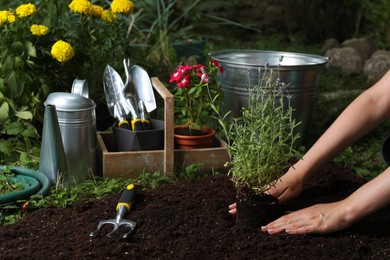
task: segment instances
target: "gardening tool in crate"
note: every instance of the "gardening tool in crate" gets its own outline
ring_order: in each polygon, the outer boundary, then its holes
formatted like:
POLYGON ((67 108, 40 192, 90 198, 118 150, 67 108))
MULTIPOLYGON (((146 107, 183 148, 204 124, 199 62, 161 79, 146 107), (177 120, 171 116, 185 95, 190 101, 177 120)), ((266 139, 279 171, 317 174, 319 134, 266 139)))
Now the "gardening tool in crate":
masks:
POLYGON ((107 105, 110 113, 113 117, 118 119, 118 127, 130 129, 134 131, 138 131, 142 130, 142 122, 140 118, 136 109, 135 105, 125 99, 123 92, 125 87, 123 82, 120 76, 111 66, 107 65, 104 72, 103 82, 107 105), (131 128, 129 123, 126 118, 130 113, 132 117, 131 128))
POLYGON ((125 214, 129 212, 133 203, 134 203, 134 199, 136 191, 136 187, 134 184, 130 184, 124 189, 116 207, 117 213, 115 219, 104 220, 100 221, 96 230, 90 233, 90 237, 95 237, 99 234, 102 229, 104 225, 113 225, 113 230, 106 235, 111 238, 117 230, 122 226, 129 227, 130 231, 123 235, 123 238, 127 238, 130 233, 135 229, 136 223, 132 221, 124 219, 125 214))
POLYGON ((133 65, 131 69, 131 78, 135 91, 137 99, 138 107, 140 113, 139 113, 145 129, 150 129, 150 125, 146 115, 145 110, 149 113, 156 109, 156 102, 150 78, 146 70, 141 67, 137 65, 133 65))
POLYGON ((156 102, 150 78, 146 70, 139 66, 138 65, 130 66, 130 59, 126 57, 123 61, 126 77, 124 85, 123 94, 127 103, 128 101, 137 111, 137 113, 141 120, 142 120, 143 130, 151 130, 150 122, 147 118, 146 112, 150 113, 152 111, 156 109, 156 102))

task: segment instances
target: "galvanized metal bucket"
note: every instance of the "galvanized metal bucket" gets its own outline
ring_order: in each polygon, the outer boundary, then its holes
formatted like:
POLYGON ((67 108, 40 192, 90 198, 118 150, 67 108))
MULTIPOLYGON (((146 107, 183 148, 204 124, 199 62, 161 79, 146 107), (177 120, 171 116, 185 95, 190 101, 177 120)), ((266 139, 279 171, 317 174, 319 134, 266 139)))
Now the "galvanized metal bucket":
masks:
POLYGON ((319 81, 324 67, 329 58, 315 55, 297 53, 273 51, 251 50, 226 50, 210 53, 211 57, 219 62, 224 67, 224 73, 218 73, 218 78, 224 94, 225 103, 222 109, 226 112, 230 110, 233 117, 237 117, 241 115, 241 109, 248 104, 249 93, 247 89, 259 84, 259 79, 269 77, 273 81, 279 78, 281 82, 288 84, 288 92, 292 96, 291 105, 294 110, 294 117, 296 121, 301 123, 297 130, 303 138, 305 137, 311 117, 311 113, 313 109, 319 89, 319 81))

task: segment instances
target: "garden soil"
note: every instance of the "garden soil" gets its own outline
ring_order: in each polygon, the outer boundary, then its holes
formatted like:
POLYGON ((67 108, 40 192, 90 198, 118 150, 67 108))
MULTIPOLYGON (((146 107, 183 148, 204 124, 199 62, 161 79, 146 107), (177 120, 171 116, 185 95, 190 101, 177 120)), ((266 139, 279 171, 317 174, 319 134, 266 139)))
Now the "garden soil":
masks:
MULTIPOLYGON (((15 224, 0 227, 0 258, 5 259, 390 259, 390 206, 361 220, 346 230, 326 235, 291 235, 285 234, 269 235, 256 229, 246 228, 236 225, 235 218, 228 214, 228 205, 235 201, 235 187, 226 175, 222 174, 191 180, 181 180, 174 184, 168 184, 152 190, 138 192, 134 207, 126 218, 137 223, 137 227, 128 239, 122 239, 125 230, 119 230, 118 234, 112 238, 106 237, 107 229, 103 230, 101 235, 95 238, 88 236, 95 229, 100 220, 115 218, 115 207, 120 194, 102 199, 91 199, 82 201, 63 209, 51 207, 34 211, 15 224)), ((340 200, 346 197, 365 182, 346 169, 329 164, 320 171, 310 182, 300 197, 281 206, 286 212, 315 204, 340 200)))

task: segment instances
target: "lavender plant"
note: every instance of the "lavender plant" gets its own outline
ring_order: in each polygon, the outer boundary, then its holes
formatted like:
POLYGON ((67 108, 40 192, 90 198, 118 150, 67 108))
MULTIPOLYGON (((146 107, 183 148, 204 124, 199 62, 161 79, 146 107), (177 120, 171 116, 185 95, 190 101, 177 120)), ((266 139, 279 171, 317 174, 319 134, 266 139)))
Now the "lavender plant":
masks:
POLYGON ((231 160, 229 164, 230 167, 229 174, 238 189, 248 188, 258 194, 262 193, 271 186, 275 184, 284 173, 289 166, 294 157, 298 155, 297 151, 294 149, 294 145, 301 136, 293 130, 299 125, 293 117, 293 109, 290 102, 292 97, 289 95, 286 84, 277 79, 272 81, 272 70, 262 74, 257 85, 247 88, 249 96, 248 105, 242 109, 242 117, 234 118, 228 124, 227 115, 223 116, 217 111, 220 128, 226 139, 228 153, 231 160))

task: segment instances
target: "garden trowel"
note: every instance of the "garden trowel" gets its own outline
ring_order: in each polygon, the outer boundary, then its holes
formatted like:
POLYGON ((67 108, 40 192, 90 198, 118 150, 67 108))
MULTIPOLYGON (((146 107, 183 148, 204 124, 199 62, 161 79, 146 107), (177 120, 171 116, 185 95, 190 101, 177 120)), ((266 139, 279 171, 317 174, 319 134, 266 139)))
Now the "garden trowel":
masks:
POLYGON ((104 72, 103 82, 107 105, 110 113, 114 118, 118 119, 118 127, 123 128, 131 129, 135 131, 142 130, 142 120, 140 119, 136 109, 130 102, 127 102, 123 94, 124 84, 120 76, 111 66, 107 65, 104 72), (131 125, 130 127, 129 123, 126 118, 130 113, 132 117, 131 125))
POLYGON ((156 103, 152 84, 149 76, 147 72, 141 67, 137 65, 133 65, 131 69, 131 77, 135 90, 138 99, 138 103, 141 100, 145 108, 148 113, 156 109, 156 103))
POLYGON ((136 186, 133 184, 129 184, 123 192, 117 204, 116 209, 117 213, 115 219, 112 219, 100 221, 96 230, 90 233, 90 237, 96 237, 100 232, 104 225, 114 225, 113 230, 106 235, 111 238, 117 230, 122 226, 129 227, 131 231, 129 231, 123 235, 123 238, 127 238, 130 233, 135 229, 136 223, 132 221, 124 219, 124 215, 130 211, 132 203, 134 202, 134 197, 136 193, 136 186))

